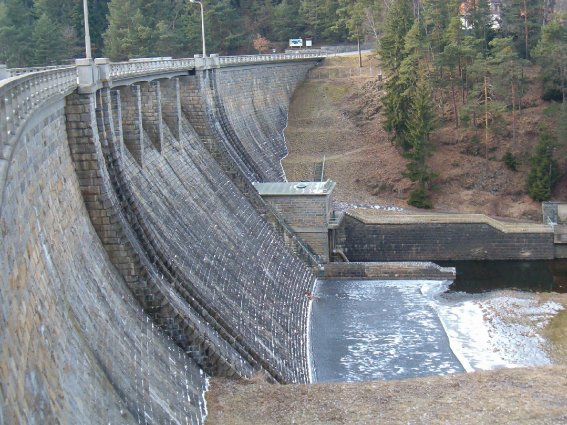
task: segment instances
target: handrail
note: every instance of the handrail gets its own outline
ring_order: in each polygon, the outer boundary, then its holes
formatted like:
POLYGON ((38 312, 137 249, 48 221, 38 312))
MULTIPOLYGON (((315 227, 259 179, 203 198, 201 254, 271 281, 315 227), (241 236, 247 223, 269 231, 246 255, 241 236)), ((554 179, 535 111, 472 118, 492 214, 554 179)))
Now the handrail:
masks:
POLYGON ((76 67, 58 67, 60 68, 32 72, 9 78, 0 81, 0 208, 3 202, 3 193, 6 175, 16 141, 19 133, 30 116, 49 102, 54 100, 63 98, 78 87, 76 67))
POLYGON ((328 53, 292 53, 270 54, 251 55, 229 56, 220 56, 219 61, 220 65, 226 65, 250 63, 285 61, 289 61, 305 59, 311 59, 324 58, 328 56, 328 53))
POLYGON ((14 77, 26 74, 43 71, 61 70, 62 69, 75 68, 75 65, 55 65, 53 66, 35 67, 15 68, 11 68, 7 70, 11 77, 14 77))
POLYGON ((195 67, 195 59, 189 58, 182 59, 156 59, 136 60, 124 62, 110 63, 110 79, 119 79, 148 74, 186 69, 190 69, 195 67))
MULTIPOLYGON (((224 56, 220 56, 212 55, 207 58, 182 58, 178 59, 164 58, 144 58, 121 62, 110 62, 110 79, 121 79, 148 74, 195 68, 198 60, 206 66, 218 66, 240 64, 298 60, 324 58, 330 55, 327 53, 299 53, 262 54, 256 55, 224 56)), ((31 67, 25 68, 13 68, 7 69, 8 74, 12 77, 45 71, 53 71, 67 69, 75 69, 75 65, 60 66, 31 67)))
MULTIPOLYGON (((0 81, 0 133, 3 145, 14 136, 30 114, 36 109, 40 107, 47 101, 54 97, 63 97, 77 87, 77 76, 75 67, 63 67, 54 69, 23 74, 0 81)), ((6 157, 2 153, 2 158, 6 157)))

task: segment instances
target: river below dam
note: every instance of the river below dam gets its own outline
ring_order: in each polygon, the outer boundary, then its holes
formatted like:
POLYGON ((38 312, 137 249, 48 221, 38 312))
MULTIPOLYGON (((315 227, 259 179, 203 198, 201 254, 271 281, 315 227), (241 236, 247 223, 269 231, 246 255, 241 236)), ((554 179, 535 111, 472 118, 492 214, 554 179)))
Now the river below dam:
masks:
POLYGON ((460 372, 510 367, 545 365, 550 363, 546 343, 535 330, 542 328, 563 306, 557 302, 540 300, 527 292, 506 289, 479 293, 471 293, 449 290, 451 282, 418 280, 396 281, 374 280, 320 280, 317 285, 312 303, 311 332, 313 382, 341 382, 402 379, 431 375, 443 375, 460 372))

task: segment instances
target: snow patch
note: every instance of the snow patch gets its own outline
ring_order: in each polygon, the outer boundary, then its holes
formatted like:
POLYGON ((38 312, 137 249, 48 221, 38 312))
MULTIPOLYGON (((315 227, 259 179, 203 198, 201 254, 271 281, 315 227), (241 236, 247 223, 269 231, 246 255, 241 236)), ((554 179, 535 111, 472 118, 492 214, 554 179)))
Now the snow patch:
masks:
POLYGON ((552 363, 546 351, 545 340, 536 332, 545 326, 553 316, 564 308, 558 303, 549 301, 541 304, 529 293, 496 292, 478 295, 452 294, 440 298, 436 308, 450 341, 451 348, 463 366, 468 371, 547 365, 552 363))

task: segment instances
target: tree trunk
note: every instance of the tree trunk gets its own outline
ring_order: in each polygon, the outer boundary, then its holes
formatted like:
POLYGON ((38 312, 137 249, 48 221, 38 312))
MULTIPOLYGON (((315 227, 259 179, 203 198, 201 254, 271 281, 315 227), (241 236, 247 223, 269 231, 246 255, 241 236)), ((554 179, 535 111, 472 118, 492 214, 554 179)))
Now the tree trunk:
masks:
POLYGON ((459 118, 455 92, 454 81, 452 70, 449 75, 449 76, 451 83, 451 88, 452 100, 453 108, 455 119, 455 123, 456 127, 454 128, 459 128, 459 118))
POLYGON ((486 74, 484 77, 484 95, 485 105, 484 109, 485 115, 485 158, 488 159, 488 126, 488 82, 486 74))
POLYGON ((360 38, 361 37, 357 36, 357 45, 358 49, 359 63, 359 68, 362 68, 361 48, 360 43, 360 38))
POLYGON ((514 146, 516 143, 516 129, 515 108, 515 84, 513 81, 511 84, 512 104, 512 123, 513 141, 514 146))
POLYGON ((524 7, 524 29, 525 49, 525 55, 526 59, 529 59, 529 45, 528 41, 529 37, 528 36, 528 12, 527 7, 526 0, 523 1, 524 7))

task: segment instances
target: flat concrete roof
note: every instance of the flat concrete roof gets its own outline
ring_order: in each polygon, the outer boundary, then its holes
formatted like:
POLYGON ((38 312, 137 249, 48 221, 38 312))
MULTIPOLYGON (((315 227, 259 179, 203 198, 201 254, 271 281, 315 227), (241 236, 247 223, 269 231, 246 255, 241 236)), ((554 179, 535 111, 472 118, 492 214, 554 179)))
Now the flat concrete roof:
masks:
POLYGON ((252 183, 261 196, 279 196, 316 195, 329 195, 333 190, 336 185, 335 181, 329 180, 322 182, 282 182, 252 183))

